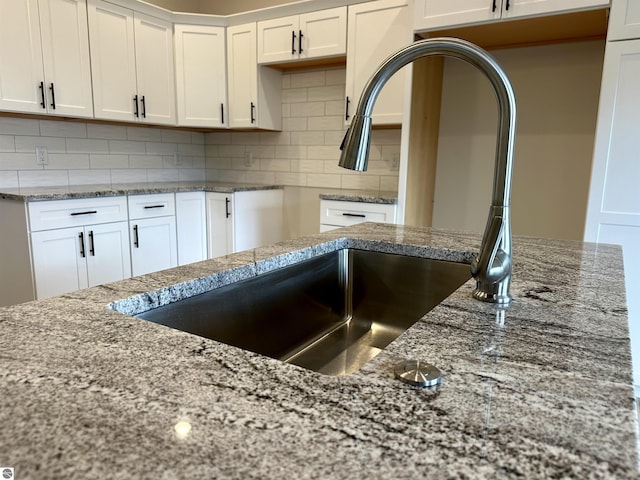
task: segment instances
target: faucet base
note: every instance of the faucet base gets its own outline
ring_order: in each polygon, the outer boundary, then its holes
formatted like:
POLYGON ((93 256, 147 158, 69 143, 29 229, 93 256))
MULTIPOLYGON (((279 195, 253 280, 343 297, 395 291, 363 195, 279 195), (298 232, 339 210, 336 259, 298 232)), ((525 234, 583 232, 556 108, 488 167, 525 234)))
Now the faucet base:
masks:
POLYGON ((512 299, 509 294, 491 293, 480 290, 477 287, 473 292, 473 298, 481 301, 503 305, 509 305, 512 299))

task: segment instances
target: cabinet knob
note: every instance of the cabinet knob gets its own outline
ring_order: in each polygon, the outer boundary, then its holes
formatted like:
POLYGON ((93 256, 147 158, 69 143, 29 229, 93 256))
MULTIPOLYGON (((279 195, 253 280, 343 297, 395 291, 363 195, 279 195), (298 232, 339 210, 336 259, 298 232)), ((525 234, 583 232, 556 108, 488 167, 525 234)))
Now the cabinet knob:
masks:
POLYGON ((133 228, 134 238, 133 243, 135 248, 139 248, 138 225, 134 225, 133 228))
POLYGON ((80 254, 82 258, 85 258, 86 254, 85 256, 84 236, 84 233, 82 232, 79 233, 80 249, 80 254))
POLYGON ((138 99, 138 95, 136 94, 133 98, 135 109, 134 114, 137 119, 139 116, 139 108, 138 99))
POLYGON ((44 83, 42 80, 39 85, 39 87, 41 94, 41 102, 40 104, 42 108, 46 108, 45 96, 44 87, 44 83))
POLYGON ((146 118, 146 104, 145 97, 144 94, 141 98, 142 112, 142 118, 146 118))
POLYGON ((55 94, 54 83, 51 83, 49 88, 51 92, 51 106, 54 111, 56 109, 55 94))
POLYGON ((89 240, 89 251, 91 256, 95 256, 94 239, 93 232, 91 229, 88 234, 89 240))

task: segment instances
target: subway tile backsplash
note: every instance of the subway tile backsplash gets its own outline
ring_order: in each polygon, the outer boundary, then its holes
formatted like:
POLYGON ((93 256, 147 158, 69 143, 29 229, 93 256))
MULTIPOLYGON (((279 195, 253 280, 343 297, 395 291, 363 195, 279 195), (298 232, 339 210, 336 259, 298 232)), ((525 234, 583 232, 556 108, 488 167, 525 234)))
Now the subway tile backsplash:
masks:
POLYGON ((400 129, 373 130, 369 171, 361 173, 351 172, 338 167, 339 145, 346 129, 343 122, 345 70, 341 67, 282 73, 283 99, 283 132, 252 132, 220 131, 205 133, 187 130, 156 127, 115 125, 72 121, 0 116, 0 188, 94 184, 130 183, 150 181, 219 181, 334 188, 364 189, 378 191, 397 191, 398 172, 392 168, 392 161, 400 155, 400 129), (35 147, 47 147, 49 162, 46 166, 36 165, 35 147))
POLYGON ((204 180, 206 176, 204 133, 153 127, 108 125, 79 122, 18 118, 3 116, 0 120, 0 188, 5 188, 91 184, 133 183, 151 181, 204 180), (47 147, 49 164, 42 166, 36 164, 35 149, 39 146, 47 147), (180 166, 176 165, 176 154, 178 154, 180 166))
POLYGON ((373 130, 369 167, 367 172, 352 172, 338 167, 339 147, 346 129, 344 123, 345 69, 341 67, 282 73, 282 96, 283 132, 241 132, 209 133, 205 135, 207 167, 207 179, 212 180, 260 183, 277 183, 286 185, 333 188, 363 189, 378 191, 397 191, 398 171, 392 168, 392 162, 400 155, 400 129, 373 130))

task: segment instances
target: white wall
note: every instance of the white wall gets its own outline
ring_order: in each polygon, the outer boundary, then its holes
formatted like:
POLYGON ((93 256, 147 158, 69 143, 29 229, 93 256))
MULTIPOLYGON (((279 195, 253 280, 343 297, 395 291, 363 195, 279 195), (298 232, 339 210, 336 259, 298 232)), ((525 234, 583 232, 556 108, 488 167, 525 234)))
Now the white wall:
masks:
MULTIPOLYGON (((589 41, 492 51, 512 81, 516 97, 518 115, 512 191, 512 233, 546 237, 582 240, 583 235, 605 41, 589 41)), ((472 67, 455 60, 447 60, 445 66, 434 206, 433 226, 479 232, 484 229, 492 189, 497 121, 496 101, 487 81, 472 67)))
POLYGON ((205 180, 205 157, 204 134, 184 130, 51 120, 44 120, 16 117, 0 116, 0 188, 24 188, 40 186, 65 186, 69 185, 130 183, 152 181, 205 180), (50 164, 44 166, 36 165, 35 146, 47 146, 50 164), (175 166, 174 153, 180 153, 182 165, 175 166))

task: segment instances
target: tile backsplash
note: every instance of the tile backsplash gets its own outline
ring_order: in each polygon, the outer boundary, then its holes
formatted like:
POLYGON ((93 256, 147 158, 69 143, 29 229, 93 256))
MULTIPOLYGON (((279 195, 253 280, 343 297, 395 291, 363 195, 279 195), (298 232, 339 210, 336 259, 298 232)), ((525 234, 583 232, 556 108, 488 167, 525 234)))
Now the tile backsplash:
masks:
POLYGON ((0 120, 0 188, 97 184, 127 183, 151 181, 200 180, 206 178, 204 133, 175 129, 114 125, 56 120, 46 120, 2 116, 0 120), (46 147, 48 152, 48 165, 37 165, 35 147, 46 147))
POLYGON ((279 132, 251 131, 222 131, 203 133, 183 129, 107 124, 88 122, 30 118, 26 116, 0 116, 0 188, 129 183, 152 181, 200 181, 205 180, 329 188, 363 189, 377 191, 396 191, 398 180, 397 161, 400 151, 400 129, 374 130, 368 172, 352 172, 338 167, 339 145, 346 129, 344 125, 345 68, 337 67, 282 73, 282 98, 283 130, 279 132), (36 162, 35 147, 47 147, 48 164, 39 166, 36 162))
POLYGON ((331 188, 362 189, 378 191, 397 191, 398 177, 397 162, 400 152, 400 129, 373 130, 369 164, 367 172, 352 172, 338 167, 339 147, 344 135, 345 69, 341 67, 282 73, 282 103, 283 128, 281 132, 214 132, 205 135, 207 166, 207 179, 213 180, 267 184, 272 183, 296 186, 331 188))

